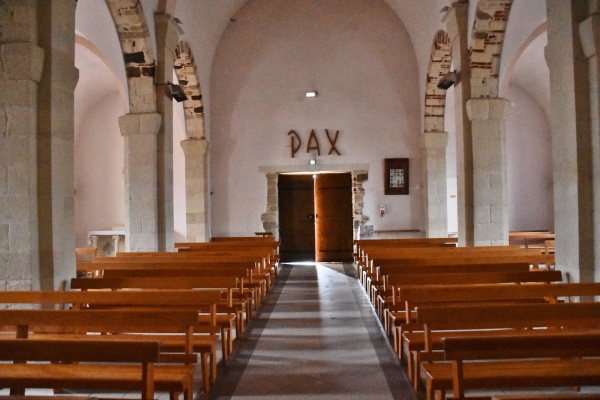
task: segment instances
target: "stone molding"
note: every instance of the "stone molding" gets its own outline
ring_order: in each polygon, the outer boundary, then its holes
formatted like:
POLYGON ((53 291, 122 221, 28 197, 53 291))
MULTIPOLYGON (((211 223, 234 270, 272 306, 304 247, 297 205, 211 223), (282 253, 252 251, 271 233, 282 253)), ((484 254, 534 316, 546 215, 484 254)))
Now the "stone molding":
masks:
POLYGON ((138 114, 126 114, 120 117, 119 118, 119 127, 123 136, 144 135, 152 135, 156 136, 159 130, 163 116, 157 113, 140 113, 138 114))

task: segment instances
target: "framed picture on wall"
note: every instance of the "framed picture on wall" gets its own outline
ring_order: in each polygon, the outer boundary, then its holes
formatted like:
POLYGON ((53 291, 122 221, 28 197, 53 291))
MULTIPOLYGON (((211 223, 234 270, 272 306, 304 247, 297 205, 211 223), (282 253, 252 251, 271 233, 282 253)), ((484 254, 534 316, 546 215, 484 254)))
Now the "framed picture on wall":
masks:
POLYGON ((405 195, 409 194, 409 158, 391 158, 389 159, 385 159, 384 168, 385 182, 384 191, 385 195, 405 195))

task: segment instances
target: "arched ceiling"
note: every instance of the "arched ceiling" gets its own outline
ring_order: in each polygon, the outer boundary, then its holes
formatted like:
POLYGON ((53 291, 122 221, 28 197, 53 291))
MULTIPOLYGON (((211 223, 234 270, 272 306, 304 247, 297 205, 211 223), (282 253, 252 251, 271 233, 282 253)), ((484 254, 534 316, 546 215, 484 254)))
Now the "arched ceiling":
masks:
MULTIPOLYGON (((214 54, 225 29, 234 22, 239 11, 249 0, 141 0, 147 18, 159 7, 172 10, 174 5, 173 16, 181 20, 184 33, 182 39, 189 42, 198 67, 200 81, 205 85, 209 83, 214 54)), ((533 33, 545 22, 545 0, 514 0, 504 45, 502 58, 501 77, 504 87, 514 80, 519 87, 537 98, 545 91, 539 86, 549 84, 541 79, 525 79, 524 76, 535 76, 535 71, 547 69, 540 47, 540 42, 531 40, 533 33), (538 48, 526 51, 530 45, 538 48), (527 56, 527 61, 518 60, 527 56)), ((442 21, 444 14, 442 10, 454 0, 370 0, 374 1, 384 1, 396 13, 408 32, 415 52, 421 84, 421 92, 423 96, 433 37, 438 30, 446 28, 442 21)), ((113 24, 104 2, 80 2, 77 7, 77 29, 93 42, 110 62, 121 80, 124 81, 124 70, 115 32, 105 28, 113 24)), ((475 10, 476 0, 471 0, 469 8, 472 22, 475 10)), ((546 104, 548 99, 542 98, 539 103, 546 104)), ((295 1, 293 0, 273 0, 277 1, 295 1)))

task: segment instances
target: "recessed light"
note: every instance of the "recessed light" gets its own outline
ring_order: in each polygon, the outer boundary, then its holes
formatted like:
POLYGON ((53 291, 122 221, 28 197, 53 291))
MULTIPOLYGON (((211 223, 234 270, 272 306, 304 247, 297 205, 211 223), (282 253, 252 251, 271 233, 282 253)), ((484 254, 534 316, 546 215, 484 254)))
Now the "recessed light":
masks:
POLYGON ((318 93, 317 91, 309 91, 308 93, 307 91, 305 96, 308 98, 312 98, 317 97, 318 93))

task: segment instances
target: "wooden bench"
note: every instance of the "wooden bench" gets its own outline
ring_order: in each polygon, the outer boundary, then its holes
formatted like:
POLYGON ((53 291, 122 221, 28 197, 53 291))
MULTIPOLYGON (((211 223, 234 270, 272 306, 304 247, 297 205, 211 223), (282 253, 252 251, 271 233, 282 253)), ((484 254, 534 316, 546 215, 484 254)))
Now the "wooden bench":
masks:
POLYGON ((360 268, 360 273, 359 278, 362 284, 366 287, 369 279, 374 279, 378 267, 408 266, 441 265, 485 264, 496 263, 494 264, 515 263, 528 263, 532 269, 550 269, 555 265, 554 255, 541 254, 540 250, 508 249, 497 249, 475 250, 460 248, 453 250, 447 250, 440 252, 419 252, 399 254, 391 254, 383 256, 375 256, 367 261, 365 265, 360 268))
MULTIPOLYGON (((393 332, 394 347, 401 359, 406 357, 409 368, 409 376, 415 384, 413 377, 418 376, 417 364, 411 356, 412 352, 425 351, 425 341, 421 327, 416 326, 414 322, 416 314, 415 310, 419 307, 425 307, 447 305, 474 305, 481 304, 485 305, 500 304, 513 304, 540 303, 545 302, 554 303, 574 298, 579 299, 586 297, 600 294, 600 283, 566 283, 549 285, 543 284, 515 285, 495 284, 461 285, 438 285, 408 286, 398 288, 397 301, 404 304, 404 315, 394 327, 393 332)), ((439 350, 440 342, 432 343, 432 350, 439 350)))
POLYGON ((39 340, 13 340, 0 340, 0 360, 12 363, 4 363, 0 369, 0 381, 3 387, 10 388, 13 395, 24 395, 26 388, 96 389, 100 390, 139 391, 142 400, 153 400, 155 391, 170 391, 172 400, 177 399, 179 393, 184 393, 184 399, 193 400, 192 383, 193 368, 168 365, 155 365, 159 360, 159 343, 148 341, 130 341, 116 342, 108 340, 99 340, 92 342, 86 342, 75 339, 39 340))
POLYGON ((519 245, 525 248, 536 248, 540 249, 544 247, 544 242, 547 240, 555 240, 555 234, 551 232, 545 231, 510 231, 509 234, 509 243, 512 245, 519 245))
MULTIPOLYGON (((531 335, 467 337, 450 337, 444 339, 444 352, 446 360, 451 361, 451 365, 440 364, 447 369, 452 382, 453 398, 459 400, 465 399, 465 390, 474 388, 497 389, 520 387, 546 387, 591 386, 600 385, 600 334, 572 333, 546 333, 542 335, 531 336, 531 335)), ((444 373, 440 370, 430 372, 440 377, 444 373)))
POLYGON ((237 332, 243 332, 244 328, 244 322, 249 323, 253 317, 253 306, 256 296, 254 291, 246 291, 243 280, 232 277, 227 278, 222 277, 210 278, 195 277, 143 278, 128 278, 112 279, 106 278, 98 279, 76 278, 71 279, 71 288, 82 290, 113 290, 136 289, 147 289, 162 290, 169 289, 173 290, 194 289, 198 290, 205 289, 222 289, 227 291, 227 295, 222 299, 226 302, 228 308, 236 307, 239 318, 236 318, 237 325, 236 326, 237 332))
MULTIPOLYGON (((197 323, 197 313, 190 311, 132 311, 66 310, 0 310, 0 325, 4 330, 0 337, 0 343, 10 339, 45 340, 62 340, 66 339, 88 344, 101 340, 110 341, 116 343, 125 341, 160 342, 161 351, 156 361, 173 363, 177 365, 165 365, 164 377, 168 376, 170 371, 192 375, 197 357, 193 353, 192 331, 197 323)), ((186 399, 192 399, 193 389, 191 380, 184 386, 179 378, 175 381, 156 382, 156 390, 169 391, 174 399, 182 392, 186 399)), ((203 386, 206 391, 210 388, 211 380, 206 362, 208 357, 205 353, 202 357, 203 373, 203 386)), ((115 355, 115 361, 120 359, 115 355)), ((4 386, 4 380, 0 379, 4 386)))
POLYGON ((515 263, 498 263, 476 264, 438 265, 416 265, 394 266, 381 266, 376 269, 375 278, 368 283, 368 287, 370 287, 369 296, 375 304, 378 295, 391 296, 392 294, 390 282, 390 277, 400 276, 410 274, 436 274, 459 273, 490 272, 529 272, 530 268, 529 264, 524 262, 519 262, 515 263))
MULTIPOLYGON (((393 293, 396 287, 402 286, 419 285, 447 285, 470 284, 499 283, 543 283, 558 282, 562 281, 562 272, 554 270, 552 271, 501 272, 463 272, 440 274, 411 274, 391 275, 387 276, 386 281, 393 293)), ((388 303, 381 301, 376 305, 378 314, 383 320, 384 314, 383 308, 388 303)), ((393 299, 391 304, 397 304, 393 299)))
POLYGON ((210 242, 225 242, 236 241, 234 242, 245 241, 251 242, 255 241, 262 242, 268 241, 267 242, 276 240, 271 232, 255 232, 255 236, 221 236, 211 237, 210 242))
POLYGON ((517 334, 540 335, 554 330, 573 331, 600 332, 600 303, 557 303, 553 304, 479 305, 461 305, 417 307, 417 323, 422 327, 423 349, 416 345, 405 336, 405 344, 410 352, 416 367, 420 372, 420 376, 426 383, 426 400, 433 400, 435 391, 440 393, 452 387, 452 380, 434 373, 434 371, 445 368, 439 361, 443 354, 437 351, 444 338, 492 335, 512 336, 517 334))
POLYGON ((230 317, 229 322, 224 318, 220 324, 216 306, 222 302, 221 290, 191 290, 187 291, 179 290, 137 290, 135 291, 0 291, 0 303, 16 307, 31 306, 44 307, 48 309, 103 309, 136 310, 183 311, 188 312, 193 310, 198 315, 194 327, 194 332, 199 334, 191 338, 194 352, 201 353, 201 367, 204 373, 209 371, 214 375, 216 371, 217 356, 216 347, 218 340, 216 334, 220 332, 221 336, 223 358, 225 362, 233 350, 232 331, 235 320, 230 317))

